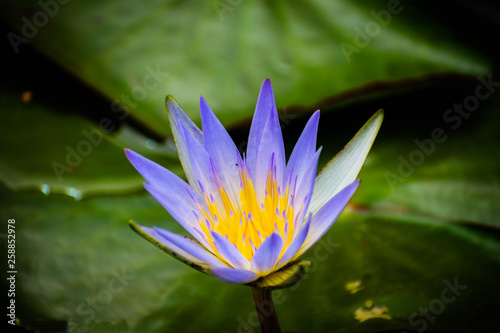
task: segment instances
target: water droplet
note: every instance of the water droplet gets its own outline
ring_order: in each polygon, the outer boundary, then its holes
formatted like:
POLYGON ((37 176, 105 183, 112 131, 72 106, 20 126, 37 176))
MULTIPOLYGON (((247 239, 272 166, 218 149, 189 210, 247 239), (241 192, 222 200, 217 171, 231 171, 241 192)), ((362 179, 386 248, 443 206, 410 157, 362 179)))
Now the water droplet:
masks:
POLYGON ((44 185, 41 185, 41 190, 45 195, 49 195, 51 190, 50 186, 46 184, 42 184, 44 185))
POLYGON ((80 200, 82 197, 82 193, 81 191, 71 187, 66 190, 66 192, 69 196, 73 197, 77 200, 80 200))
POLYGON ((149 139, 148 141, 147 139, 146 145, 148 148, 153 149, 157 149, 158 147, 158 143, 155 141, 151 139, 149 139))

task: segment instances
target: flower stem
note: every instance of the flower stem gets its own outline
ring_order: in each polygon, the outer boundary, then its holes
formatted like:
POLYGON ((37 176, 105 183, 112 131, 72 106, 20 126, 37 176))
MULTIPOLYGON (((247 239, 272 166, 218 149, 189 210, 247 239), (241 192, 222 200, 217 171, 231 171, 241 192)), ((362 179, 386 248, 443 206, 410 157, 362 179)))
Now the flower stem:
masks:
POLYGON ((273 301, 272 299, 271 290, 254 287, 251 287, 254 302, 258 315, 261 327, 262 333, 281 333, 279 322, 277 317, 273 301))

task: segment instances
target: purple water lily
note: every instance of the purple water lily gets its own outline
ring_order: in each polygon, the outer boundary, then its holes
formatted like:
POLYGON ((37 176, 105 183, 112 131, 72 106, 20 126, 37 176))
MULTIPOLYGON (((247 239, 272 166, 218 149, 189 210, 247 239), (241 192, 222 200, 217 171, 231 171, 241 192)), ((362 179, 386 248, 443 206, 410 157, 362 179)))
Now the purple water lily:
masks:
POLYGON ((137 232, 178 259, 203 272, 230 283, 246 284, 269 276, 293 262, 319 240, 332 225, 341 213, 360 184, 356 179, 380 126, 383 116, 382 110, 376 113, 341 152, 315 177, 321 148, 316 150, 316 138, 320 111, 315 112, 308 121, 287 163, 279 120, 270 81, 266 79, 263 83, 258 98, 249 136, 246 154, 241 155, 232 139, 202 97, 200 101, 200 107, 203 132, 195 125, 171 97, 167 98, 168 115, 179 155, 187 179, 187 183, 172 172, 126 148, 126 156, 147 182, 144 187, 193 238, 182 236, 158 227, 134 226, 137 232))

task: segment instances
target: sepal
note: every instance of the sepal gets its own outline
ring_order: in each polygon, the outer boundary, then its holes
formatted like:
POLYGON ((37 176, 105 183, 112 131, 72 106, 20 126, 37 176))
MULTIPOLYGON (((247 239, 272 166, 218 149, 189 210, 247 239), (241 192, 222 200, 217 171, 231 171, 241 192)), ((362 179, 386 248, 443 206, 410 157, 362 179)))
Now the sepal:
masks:
POLYGON ((307 273, 310 267, 311 263, 305 260, 296 260, 285 266, 279 270, 270 274, 251 283, 247 284, 248 285, 254 287, 273 290, 279 289, 288 288, 293 286, 301 280, 303 276, 307 273))
MULTIPOLYGON (((141 228, 141 226, 137 225, 134 221, 130 220, 129 223, 130 228, 140 236, 151 243, 157 247, 183 263, 193 268, 206 274, 209 274, 209 266, 203 264, 199 261, 193 258, 188 254, 181 250, 177 251, 173 250, 172 248, 167 246, 149 234, 141 228)), ((192 241, 196 242, 195 240, 192 241)))
POLYGON ((369 152, 382 123, 384 116, 384 110, 379 110, 373 115, 341 151, 321 170, 316 178, 312 199, 308 210, 314 214, 326 203, 344 188, 355 180, 361 169, 369 152))

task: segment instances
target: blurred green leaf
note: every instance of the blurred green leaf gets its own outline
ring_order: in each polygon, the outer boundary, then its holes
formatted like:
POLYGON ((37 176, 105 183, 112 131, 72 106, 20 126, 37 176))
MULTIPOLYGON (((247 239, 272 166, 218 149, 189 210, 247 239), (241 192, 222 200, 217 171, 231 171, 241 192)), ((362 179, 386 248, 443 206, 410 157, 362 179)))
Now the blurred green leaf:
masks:
POLYGON ((0 151, 2 158, 0 165, 0 181, 14 190, 35 190, 47 193, 62 193, 80 199, 87 194, 122 193, 136 191, 142 188, 143 179, 128 162, 123 151, 125 144, 146 155, 153 156, 163 164, 175 172, 180 172, 180 165, 176 159, 164 158, 172 154, 172 149, 165 144, 157 143, 141 136, 125 125, 114 134, 108 136, 107 132, 112 128, 116 131, 117 125, 107 118, 101 118, 102 127, 76 115, 58 112, 62 108, 40 103, 37 99, 23 102, 21 96, 22 91, 11 91, 1 88, 0 93, 0 131, 3 135, 0 151), (113 142, 109 142, 109 137, 113 142))
MULTIPOLYGON (((118 325, 129 328, 131 332, 210 332, 259 330, 248 286, 226 284, 198 272, 173 259, 133 233, 126 224, 131 217, 144 225, 157 225, 179 233, 182 228, 148 195, 108 198, 92 198, 75 201, 59 195, 44 196, 38 193, 10 194, 1 204, 1 219, 16 217, 17 266, 19 291, 16 295, 19 317, 26 322, 34 318, 46 320, 67 320, 74 331, 98 332, 105 325, 118 325)), ((420 308, 434 308, 434 321, 426 321, 429 330, 475 330, 485 327, 498 330, 496 294, 500 291, 495 279, 485 278, 485 272, 492 276, 500 274, 500 240, 497 234, 462 226, 389 219, 346 212, 321 241, 301 258, 311 262, 310 270, 295 287, 273 292, 283 330, 306 332, 342 332, 377 331, 389 329, 418 329, 422 328, 420 308), (355 311, 368 311, 378 307, 387 307, 386 313, 392 319, 371 319, 361 323, 355 319, 355 311), (451 302, 453 291, 443 293, 450 283, 463 285, 451 302), (354 293, 349 284, 357 281, 359 288, 354 293)), ((5 188, 0 195, 5 198, 5 188)))
MULTIPOLYGON (((382 127, 373 147, 359 177, 363 180, 361 187, 365 191, 353 197, 353 202, 360 205, 359 209, 368 209, 388 216, 403 215, 412 220, 415 216, 437 222, 471 223, 500 228, 500 148, 498 144, 500 137, 497 127, 500 118, 497 111, 500 106, 500 98, 494 95, 478 109, 462 119, 460 124, 443 120, 443 115, 447 110, 431 109, 430 116, 422 115, 416 125, 409 121, 401 123, 402 130, 395 132, 394 127, 382 127), (433 130, 442 133, 439 137, 433 136, 433 130)), ((460 104, 465 98, 459 97, 455 101, 460 104)), ((391 118, 391 114, 387 114, 386 119, 391 118)))
POLYGON ((471 181, 461 180, 433 180, 431 181, 415 181, 401 185, 380 202, 376 204, 375 208, 384 211, 395 211, 401 214, 409 214, 409 215, 420 214, 426 216, 430 219, 436 219, 449 222, 477 223, 500 228, 500 184, 494 184, 485 182, 479 183, 471 181))
POLYGON ((237 124, 251 116, 261 82, 267 77, 272 79, 279 108, 298 106, 313 112, 313 104, 327 104, 344 100, 382 89, 397 89, 408 84, 399 80, 420 78, 437 79, 428 75, 452 72, 474 75, 485 74, 490 65, 484 57, 464 44, 436 20, 428 21, 428 14, 409 2, 398 2, 389 8, 387 1, 336 1, 320 0, 297 3, 279 2, 228 2, 218 0, 207 2, 124 1, 116 2, 96 0, 63 4, 54 1, 43 10, 37 1, 10 1, 1 3, 2 14, 17 31, 17 35, 9 35, 13 49, 22 52, 26 42, 34 46, 74 75, 112 100, 114 112, 121 113, 120 105, 158 134, 169 134, 163 103, 166 94, 174 96, 192 119, 199 123, 198 98, 202 94, 225 125, 237 124), (377 83, 384 83, 384 88, 377 88, 377 83))

